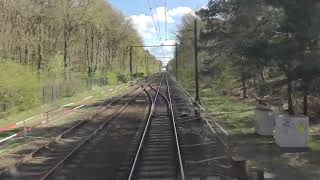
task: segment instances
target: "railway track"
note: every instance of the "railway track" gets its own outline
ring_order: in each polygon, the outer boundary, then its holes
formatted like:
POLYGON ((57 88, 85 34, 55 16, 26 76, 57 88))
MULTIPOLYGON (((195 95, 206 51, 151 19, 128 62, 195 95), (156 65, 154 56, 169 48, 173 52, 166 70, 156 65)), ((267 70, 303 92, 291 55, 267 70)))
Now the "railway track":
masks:
POLYGON ((0 179, 14 179, 16 180, 21 179, 25 180, 30 179, 46 179, 50 178, 58 168, 70 159, 86 144, 92 140, 96 136, 114 119, 122 113, 122 111, 142 93, 142 90, 137 88, 132 92, 114 100, 110 103, 104 106, 106 107, 95 115, 92 119, 88 120, 84 120, 65 131, 49 143, 45 145, 40 147, 21 160, 15 167, 5 170, 0 177, 0 179))
POLYGON ((156 89, 150 86, 149 98, 152 100, 152 105, 140 142, 136 145, 137 149, 135 153, 133 162, 127 180, 136 179, 185 179, 184 174, 182 159, 180 151, 179 142, 175 125, 168 82, 166 73, 159 79, 160 83, 156 89))
POLYGON ((84 180, 91 179, 116 179, 116 170, 127 152, 127 145, 131 142, 134 137, 134 135, 144 124, 145 115, 146 117, 148 110, 148 108, 145 94, 140 94, 135 100, 136 101, 131 103, 129 107, 124 110, 121 114, 111 121, 108 124, 98 135, 78 151, 75 155, 53 170, 45 179, 55 180, 68 179, 84 180))
POLYGON ((220 125, 213 121, 211 122, 208 118, 203 116, 203 107, 195 102, 187 92, 176 82, 171 78, 169 78, 172 89, 172 98, 174 109, 177 113, 175 114, 176 118, 177 127, 181 144, 181 153, 183 154, 185 171, 187 179, 205 179, 226 180, 230 180, 231 168, 231 164, 229 154, 230 151, 227 140, 229 135, 220 125))
POLYGON ((108 104, 95 118, 81 122, 64 132, 52 142, 32 153, 30 158, 22 163, 15 169, 7 172, 4 176, 0 176, 0 179, 17 180, 67 180, 71 179, 82 180, 109 179, 130 180, 137 179, 142 180, 151 179, 172 180, 199 179, 229 180, 230 166, 227 155, 227 144, 218 134, 219 128, 215 129, 210 126, 201 118, 199 109, 184 90, 180 88, 174 80, 166 73, 152 77, 142 88, 121 97, 108 104))

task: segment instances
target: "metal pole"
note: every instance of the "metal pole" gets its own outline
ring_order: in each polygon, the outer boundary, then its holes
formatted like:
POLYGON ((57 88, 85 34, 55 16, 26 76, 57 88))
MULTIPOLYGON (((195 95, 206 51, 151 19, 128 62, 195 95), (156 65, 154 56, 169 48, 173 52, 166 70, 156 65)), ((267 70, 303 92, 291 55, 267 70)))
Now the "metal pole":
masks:
POLYGON ((175 56, 176 64, 176 81, 178 81, 178 44, 177 43, 175 44, 176 46, 175 45, 176 51, 175 56))
POLYGON ((194 51, 195 57, 195 79, 196 91, 196 95, 195 100, 199 103, 200 103, 199 90, 199 85, 198 68, 198 39, 197 35, 198 37, 197 26, 197 21, 195 18, 194 23, 194 49, 195 53, 194 51))
POLYGON ((147 61, 147 73, 148 77, 150 74, 149 65, 149 61, 147 61))
POLYGON ((132 57, 132 46, 130 46, 130 72, 131 82, 133 79, 133 70, 132 57))

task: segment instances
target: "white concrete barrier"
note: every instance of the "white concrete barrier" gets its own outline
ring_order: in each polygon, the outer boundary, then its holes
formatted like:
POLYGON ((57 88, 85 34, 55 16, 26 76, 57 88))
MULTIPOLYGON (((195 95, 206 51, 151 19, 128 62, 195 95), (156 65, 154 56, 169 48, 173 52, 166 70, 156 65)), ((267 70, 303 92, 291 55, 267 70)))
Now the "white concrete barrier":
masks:
POLYGON ((279 147, 296 147, 301 148, 308 147, 309 127, 309 117, 301 115, 279 115, 276 117, 275 124, 275 132, 274 136, 276 143, 279 147))
POLYGON ((260 135, 273 135, 274 125, 274 116, 272 111, 267 109, 262 109, 258 108, 256 109, 255 110, 255 117, 256 133, 260 135))

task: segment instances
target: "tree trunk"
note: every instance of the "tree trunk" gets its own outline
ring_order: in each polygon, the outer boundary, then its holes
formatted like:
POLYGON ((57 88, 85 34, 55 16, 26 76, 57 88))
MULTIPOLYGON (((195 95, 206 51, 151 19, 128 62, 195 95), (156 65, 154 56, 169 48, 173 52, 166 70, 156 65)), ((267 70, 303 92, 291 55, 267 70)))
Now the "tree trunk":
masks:
POLYGON ((38 74, 40 74, 42 59, 42 43, 41 45, 42 39, 42 33, 41 20, 38 26, 38 57, 37 70, 38 74))
POLYGON ((265 79, 264 74, 262 69, 260 72, 260 75, 262 82, 265 82, 265 79))
POLYGON ((50 40, 51 36, 51 25, 48 25, 47 30, 47 35, 48 33, 47 38, 48 53, 49 57, 51 54, 51 38, 50 40))
POLYGON ((67 26, 65 23, 64 32, 64 60, 63 58, 64 62, 64 76, 66 80, 67 78, 67 70, 68 64, 67 60, 68 54, 68 39, 67 35, 68 37, 67 27, 65 26, 67 26))
POLYGON ((94 36, 93 27, 91 27, 91 61, 90 59, 91 72, 90 76, 93 76, 94 72, 95 71, 93 66, 94 56, 94 36))
POLYGON ((304 82, 303 92, 304 96, 303 101, 303 113, 304 115, 308 115, 308 102, 309 88, 309 84, 306 82, 304 82))
POLYGON ((25 43, 24 50, 24 64, 27 65, 28 63, 28 53, 29 55, 28 51, 28 47, 27 43, 25 43))
POLYGON ((86 25, 85 27, 85 36, 86 34, 85 41, 85 53, 88 71, 87 71, 89 78, 91 74, 91 66, 89 56, 89 44, 88 40, 89 42, 88 35, 88 30, 86 25))
POLYGON ((99 69, 98 65, 99 67, 98 61, 99 63, 99 56, 100 48, 100 44, 99 39, 96 44, 96 57, 95 55, 96 59, 95 64, 96 69, 98 66, 98 70, 99 69))
POLYGON ((287 91, 288 107, 288 113, 291 115, 295 114, 294 113, 293 103, 292 94, 293 91, 292 86, 292 81, 290 77, 288 77, 287 84, 287 91))
POLYGON ((22 52, 21 47, 20 45, 18 49, 19 53, 19 63, 22 64, 23 64, 22 61, 22 52))
POLYGON ((108 49, 106 45, 105 49, 105 53, 106 51, 104 59, 105 63, 105 75, 107 73, 108 69, 108 53, 107 55, 108 49))
POLYGON ((242 82, 243 96, 244 99, 247 98, 247 92, 246 81, 244 73, 242 73, 242 77, 241 80, 242 82))
POLYGON ((125 64, 124 66, 125 62, 126 54, 126 49, 123 49, 122 59, 121 68, 122 72, 125 72, 125 64))

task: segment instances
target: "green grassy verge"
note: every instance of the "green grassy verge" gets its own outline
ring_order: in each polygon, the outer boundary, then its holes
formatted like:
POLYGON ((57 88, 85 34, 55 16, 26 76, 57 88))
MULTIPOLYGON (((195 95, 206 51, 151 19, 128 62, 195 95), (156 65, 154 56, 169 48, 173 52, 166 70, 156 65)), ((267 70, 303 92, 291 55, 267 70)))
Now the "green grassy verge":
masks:
POLYGON ((219 95, 213 92, 209 89, 201 90, 201 101, 211 115, 216 117, 227 129, 233 133, 238 134, 254 133, 254 114, 253 109, 254 107, 248 104, 241 102, 230 97, 219 95))
MULTIPOLYGON (((27 133, 27 138, 22 138, 16 139, 0 150, 0 154, 10 153, 21 149, 21 145, 24 145, 29 143, 34 142, 35 138, 37 138, 37 142, 40 141, 45 142, 52 137, 55 132, 55 128, 58 127, 70 124, 74 124, 79 122, 82 120, 87 119, 93 116, 97 112, 95 108, 80 108, 77 112, 68 116, 64 117, 50 125, 46 126, 40 126, 27 133)), ((83 99, 84 97, 93 96, 87 104, 90 104, 117 96, 119 96, 127 92, 134 87, 130 86, 126 84, 120 84, 122 85, 107 86, 96 89, 92 91, 89 91, 85 93, 77 95, 71 98, 67 99, 77 101, 83 99)), ((0 140, 24 129, 22 127, 17 129, 8 131, 0 133, 0 140)), ((29 122, 27 126, 31 125, 29 122)), ((55 103, 56 106, 59 103, 55 103)), ((36 122, 31 123, 37 123, 36 122)))
POLYGON ((4 138, 8 137, 14 134, 23 130, 22 128, 17 128, 17 129, 6 131, 2 133, 0 133, 0 141, 3 137, 4 138))
POLYGON ((238 100, 234 98, 217 94, 210 89, 205 89, 201 91, 201 102, 206 108, 209 114, 213 117, 232 134, 232 145, 234 152, 248 160, 248 167, 251 168, 259 167, 264 168, 268 172, 276 177, 270 179, 290 179, 294 180, 303 179, 310 179, 320 176, 318 169, 320 161, 319 155, 320 149, 320 142, 319 127, 317 131, 317 126, 310 126, 309 151, 300 153, 301 152, 291 153, 287 152, 276 145, 273 137, 271 136, 264 137, 255 134, 254 115, 253 106, 248 103, 238 100))
MULTIPOLYGON (((8 116, 3 119, 0 120, 0 127, 3 127, 9 124, 13 124, 18 122, 45 112, 62 106, 70 103, 77 102, 89 96, 93 96, 91 100, 98 100, 100 99, 109 97, 111 95, 111 91, 107 92, 112 89, 114 90, 114 89, 119 86, 115 85, 106 85, 108 86, 101 87, 94 90, 88 91, 87 91, 80 93, 68 98, 63 98, 52 103, 42 105, 38 107, 33 108, 29 110, 18 113, 13 114, 8 116), (102 93, 101 92, 101 91, 106 91, 102 93)), ((125 85, 123 84, 118 87, 122 87, 125 85)), ((113 94, 116 95, 116 93, 113 94)))

